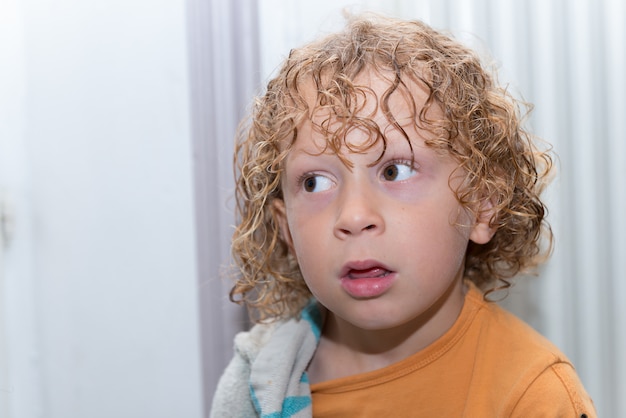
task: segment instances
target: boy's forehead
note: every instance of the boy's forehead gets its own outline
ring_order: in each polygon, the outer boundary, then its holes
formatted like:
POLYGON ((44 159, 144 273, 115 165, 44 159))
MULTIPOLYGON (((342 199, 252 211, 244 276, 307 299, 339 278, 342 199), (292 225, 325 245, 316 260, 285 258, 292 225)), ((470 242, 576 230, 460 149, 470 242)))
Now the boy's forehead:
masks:
MULTIPOLYGON (((356 76, 347 89, 331 88, 339 85, 338 80, 334 80, 329 77, 322 78, 322 85, 331 87, 319 89, 312 77, 301 84, 299 91, 307 106, 307 113, 298 126, 298 137, 311 138, 317 148, 328 150, 329 137, 337 135, 348 141, 358 149, 365 149, 378 143, 382 134, 385 138, 404 135, 393 135, 401 128, 410 136, 425 137, 424 132, 418 128, 417 119, 429 96, 429 90, 425 83, 410 77, 402 78, 400 83, 395 82, 395 74, 390 71, 375 71, 368 68, 356 76)), ((428 108, 428 116, 438 120, 444 115, 440 107, 436 104, 428 108)), ((333 151, 338 152, 341 144, 336 143, 333 151)))
MULTIPOLYGON (((309 118, 314 120, 321 117, 328 118, 329 112, 337 118, 348 116, 367 117, 375 120, 379 118, 384 119, 383 107, 387 106, 390 113, 399 121, 403 119, 412 120, 419 112, 428 98, 429 92, 427 85, 423 82, 408 76, 402 76, 396 81, 396 74, 389 71, 375 71, 371 69, 366 69, 350 80, 348 88, 344 77, 322 77, 322 88, 318 87, 312 77, 300 85, 299 91, 308 106, 309 118)), ((439 107, 435 105, 434 110, 439 107)))

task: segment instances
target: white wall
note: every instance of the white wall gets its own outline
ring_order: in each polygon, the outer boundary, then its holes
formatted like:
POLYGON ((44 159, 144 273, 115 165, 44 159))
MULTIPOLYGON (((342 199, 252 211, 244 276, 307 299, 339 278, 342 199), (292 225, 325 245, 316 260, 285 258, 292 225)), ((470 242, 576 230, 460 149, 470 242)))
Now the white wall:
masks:
POLYGON ((0 0, 0 189, 10 195, 15 207, 15 236, 5 254, 4 289, 0 292, 8 354, 7 388, 0 387, 0 414, 13 418, 200 417, 202 413, 194 220, 193 176, 189 111, 185 1, 115 0, 80 1, 76 0, 0 0))

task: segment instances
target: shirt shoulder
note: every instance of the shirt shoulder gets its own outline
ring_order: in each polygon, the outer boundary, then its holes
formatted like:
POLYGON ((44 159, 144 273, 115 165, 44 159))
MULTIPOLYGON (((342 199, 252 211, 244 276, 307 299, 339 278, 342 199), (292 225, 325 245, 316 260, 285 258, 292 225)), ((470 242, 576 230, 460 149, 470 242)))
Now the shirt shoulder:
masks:
POLYGON ((518 362, 526 365, 533 364, 541 370, 553 363, 570 363, 569 359, 563 354, 561 350, 544 336, 516 316, 494 302, 485 301, 479 292, 471 292, 466 300, 468 304, 473 305, 476 312, 466 338, 480 346, 480 352, 491 361, 498 362, 518 362))
POLYGON ((483 372, 473 375, 474 383, 488 385, 483 397, 496 404, 499 399, 507 399, 506 405, 500 405, 507 416, 560 417, 595 417, 596 413, 591 400, 584 388, 571 361, 550 341, 516 316, 494 303, 484 301, 481 294, 478 300, 475 294, 470 303, 476 304, 478 311, 468 336, 476 342, 475 368, 483 372))
POLYGON ((528 387, 511 413, 511 417, 563 417, 596 418, 597 416, 593 403, 583 387, 573 367, 566 363, 557 363, 552 365, 537 377, 528 387))

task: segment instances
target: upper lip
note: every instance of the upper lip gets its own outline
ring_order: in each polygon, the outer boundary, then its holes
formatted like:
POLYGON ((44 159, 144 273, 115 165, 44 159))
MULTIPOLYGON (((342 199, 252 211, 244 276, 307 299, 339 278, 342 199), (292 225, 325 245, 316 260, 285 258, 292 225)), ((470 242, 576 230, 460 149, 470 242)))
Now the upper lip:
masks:
POLYGON ((374 268, 379 268, 391 272, 392 270, 384 264, 376 260, 360 260, 356 261, 351 261, 345 264, 342 268, 340 272, 340 278, 348 276, 351 271, 359 271, 366 270, 374 268))

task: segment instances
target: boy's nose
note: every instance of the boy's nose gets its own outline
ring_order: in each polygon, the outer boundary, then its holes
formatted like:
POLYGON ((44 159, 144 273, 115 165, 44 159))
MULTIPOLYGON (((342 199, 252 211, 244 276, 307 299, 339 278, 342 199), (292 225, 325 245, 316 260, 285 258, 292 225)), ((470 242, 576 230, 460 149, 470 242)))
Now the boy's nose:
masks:
POLYGON ((350 187, 342 193, 344 197, 338 201, 339 211, 334 230, 335 236, 340 239, 345 239, 353 236, 357 236, 364 233, 379 234, 384 231, 384 223, 380 208, 380 200, 376 198, 375 193, 369 190, 365 187, 350 187))

